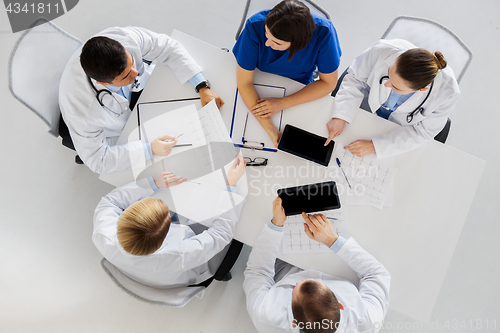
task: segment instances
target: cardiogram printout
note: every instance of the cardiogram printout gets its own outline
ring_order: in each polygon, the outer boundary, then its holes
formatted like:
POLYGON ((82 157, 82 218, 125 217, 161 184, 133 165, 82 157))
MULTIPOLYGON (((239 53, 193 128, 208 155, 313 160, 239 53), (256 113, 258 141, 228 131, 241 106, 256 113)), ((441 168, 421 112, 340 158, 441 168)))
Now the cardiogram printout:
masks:
MULTIPOLYGON (((301 214, 293 215, 288 217, 284 225, 282 243, 282 248, 283 254, 308 253, 322 253, 331 251, 327 246, 308 237, 304 228, 304 220, 301 214)), ((347 225, 347 216, 344 210, 341 208, 339 209, 331 210, 319 212, 327 217, 336 233, 341 236, 347 239, 349 236, 347 225)))
POLYGON ((157 138, 164 135, 177 136, 181 135, 178 139, 178 144, 192 144, 190 137, 183 125, 182 120, 186 115, 197 114, 197 110, 201 108, 201 102, 198 99, 194 100, 187 100, 146 103, 142 103, 138 105, 139 128, 142 142, 151 142, 157 138))
MULTIPOLYGON (((195 150, 202 167, 210 165, 210 170, 218 169, 234 159, 235 153, 232 143, 219 111, 214 100, 213 100, 202 108, 199 100, 183 100, 179 101, 170 101, 140 104, 139 107, 139 114, 141 134, 141 139, 145 142, 150 142, 160 136, 167 134, 174 136, 179 136, 177 146, 182 147, 200 148, 195 150)), ((175 147, 170 154, 171 156, 183 151, 175 147)), ((160 158, 155 156, 155 160, 160 158)))
POLYGON ((336 148, 323 179, 324 180, 333 180, 337 182, 339 194, 345 193, 345 203, 349 205, 371 205, 381 209, 384 206, 392 206, 393 182, 398 169, 393 166, 395 160, 392 158, 378 159, 374 153, 364 157, 354 156, 349 150, 345 150, 340 146, 336 148), (347 177, 349 184, 336 162, 336 158, 339 158, 342 167, 347 177))

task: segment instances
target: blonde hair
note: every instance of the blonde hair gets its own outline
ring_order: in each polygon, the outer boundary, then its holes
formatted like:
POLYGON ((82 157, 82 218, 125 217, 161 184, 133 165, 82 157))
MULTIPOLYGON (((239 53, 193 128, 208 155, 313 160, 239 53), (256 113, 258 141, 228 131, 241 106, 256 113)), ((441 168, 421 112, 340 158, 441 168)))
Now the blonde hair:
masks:
POLYGON ((408 82, 410 88, 417 90, 424 88, 432 82, 440 69, 443 69, 448 65, 442 53, 438 51, 433 53, 421 48, 416 48, 408 50, 399 56, 396 61, 397 63, 396 73, 404 80, 408 82))
POLYGON ((117 236, 120 243, 124 250, 131 254, 143 256, 153 253, 160 248, 169 230, 171 219, 170 219, 168 206, 162 201, 156 198, 148 197, 136 202, 123 211, 119 218, 117 228, 117 236))

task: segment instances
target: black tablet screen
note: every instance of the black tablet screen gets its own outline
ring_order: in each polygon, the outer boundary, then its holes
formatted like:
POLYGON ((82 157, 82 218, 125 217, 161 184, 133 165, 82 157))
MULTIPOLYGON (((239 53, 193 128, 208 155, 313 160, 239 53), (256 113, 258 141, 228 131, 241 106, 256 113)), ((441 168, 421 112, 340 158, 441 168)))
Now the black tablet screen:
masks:
POLYGON ((308 213, 340 208, 340 201, 338 196, 335 182, 331 181, 330 182, 318 183, 282 189, 278 189, 278 195, 282 200, 282 205, 287 216, 299 214, 303 212, 308 213))
POLYGON ((282 150, 289 153, 312 161, 325 166, 328 166, 334 146, 334 142, 332 140, 326 147, 324 144, 328 138, 325 138, 290 125, 286 125, 281 139, 279 143, 278 149, 282 150))

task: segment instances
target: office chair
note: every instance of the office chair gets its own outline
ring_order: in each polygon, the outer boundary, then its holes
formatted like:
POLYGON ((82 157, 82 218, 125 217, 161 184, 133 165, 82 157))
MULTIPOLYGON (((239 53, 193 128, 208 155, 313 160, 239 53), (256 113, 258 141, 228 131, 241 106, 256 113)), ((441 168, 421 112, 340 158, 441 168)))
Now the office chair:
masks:
MULTIPOLYGON (((243 15, 238 29, 236 33, 235 38, 237 40, 240 34, 243 29, 246 22, 249 17, 262 10, 271 9, 281 1, 273 0, 247 0, 243 15)), ((311 13, 330 19, 329 13, 311 0, 299 0, 309 7, 311 13)))
MULTIPOLYGON (((49 128, 48 132, 55 137, 61 136, 63 145, 71 149, 75 150, 67 127, 62 118, 58 100, 59 92, 59 84, 62 74, 69 59, 82 44, 80 40, 64 31, 56 25, 44 18, 39 18, 30 29, 26 30, 16 43, 11 53, 9 64, 9 88, 13 96, 39 117, 49 128), (40 21, 46 22, 38 25, 40 21)), ((84 164, 77 155, 74 161, 79 164, 84 164)))
MULTIPOLYGON (((427 19, 405 16, 399 16, 390 25, 381 38, 384 39, 404 39, 419 47, 426 49, 432 52, 438 51, 442 52, 447 61, 448 65, 454 71, 457 81, 460 82, 472 59, 472 53, 468 47, 452 32, 441 24, 427 19)), ((434 139, 444 144, 445 143, 451 127, 451 120, 449 119, 441 132, 436 135, 434 139)), ((340 87, 341 82, 347 73, 348 67, 343 73, 338 80, 337 85, 331 95, 335 97, 340 87)))
MULTIPOLYGON (((216 271, 214 276, 200 283, 195 286, 171 288, 158 288, 147 286, 128 277, 105 258, 102 259, 100 264, 103 269, 119 287, 132 296, 140 300, 151 303, 177 307, 181 307, 188 303, 195 296, 201 299, 206 289, 214 280, 227 281, 231 279, 231 275, 230 271, 235 263, 243 247, 243 243, 233 239, 230 244, 211 259, 208 263, 209 269, 216 271)), ((207 226, 197 223, 190 223, 189 226, 197 235, 208 229, 207 226)), ((179 220, 186 224, 187 219, 185 217, 178 215, 179 220)))
POLYGON ((188 303, 195 296, 201 299, 205 292, 206 287, 199 286, 195 287, 160 288, 156 288, 148 286, 129 278, 107 260, 103 258, 100 264, 103 269, 109 276, 115 284, 130 295, 142 301, 150 303, 175 307, 182 307, 188 303))

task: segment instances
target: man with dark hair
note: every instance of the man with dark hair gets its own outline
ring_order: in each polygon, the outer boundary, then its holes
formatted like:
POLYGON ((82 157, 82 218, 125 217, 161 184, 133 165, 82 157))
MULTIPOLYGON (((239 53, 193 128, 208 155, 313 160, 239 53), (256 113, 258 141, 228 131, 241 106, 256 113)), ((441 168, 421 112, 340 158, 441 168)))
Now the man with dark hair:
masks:
POLYGON ((313 270, 303 270, 277 259, 283 233, 283 226, 287 218, 278 196, 273 204, 273 219, 265 225, 255 244, 248 260, 243 288, 247 298, 247 308, 250 316, 259 333, 272 332, 376 332, 380 329, 388 307, 389 297, 390 276, 384 266, 359 246, 352 237, 347 240, 334 232, 330 223, 322 214, 310 215, 302 214, 305 222, 305 232, 311 238, 324 244, 334 251, 347 264, 355 271, 360 279, 359 289, 349 281, 313 270))
POLYGON ((158 34, 143 28, 133 27, 120 28, 116 27, 106 29, 87 41, 70 59, 61 78, 59 93, 59 101, 63 118, 68 128, 76 151, 85 164, 93 171, 99 174, 142 167, 156 155, 167 156, 177 142, 172 136, 166 134, 150 142, 133 141, 123 145, 115 144, 128 119, 141 91, 144 87, 156 63, 161 63, 169 66, 182 85, 188 81, 200 95, 202 106, 214 99, 219 108, 224 103, 220 97, 211 90, 209 81, 205 79, 199 67, 180 43, 164 34, 158 34))
MULTIPOLYGON (((128 53, 120 43, 107 37, 102 36, 98 36, 90 39, 86 42, 81 51, 80 58, 80 64, 87 75, 101 84, 111 84, 114 79, 127 68, 128 62, 128 53)), ((135 79, 135 75, 131 75, 130 79, 135 79)))

